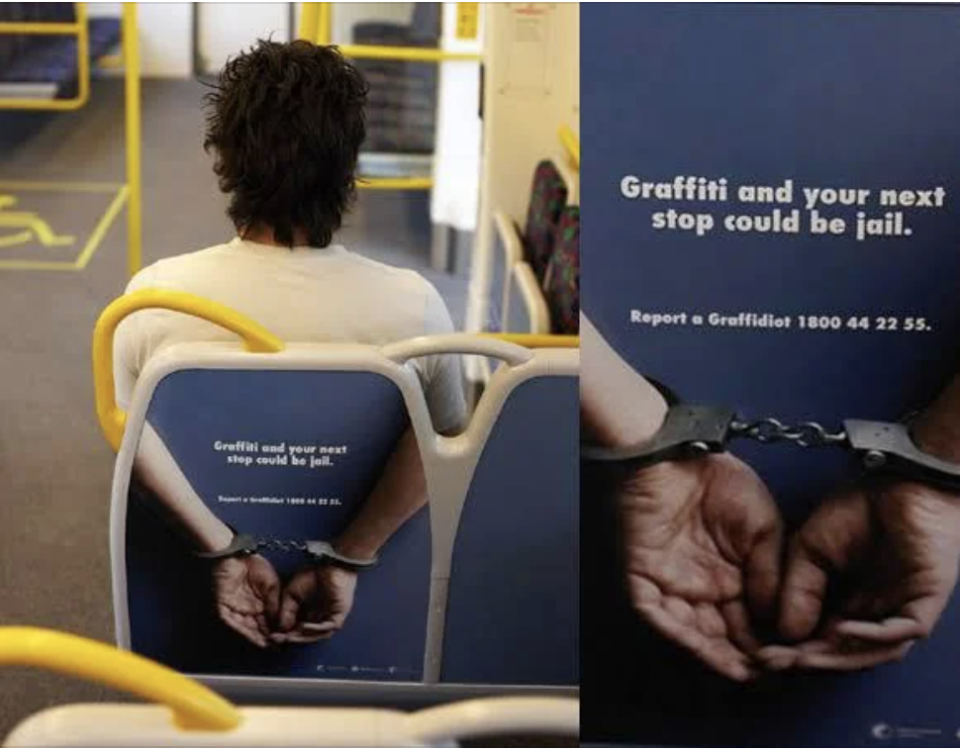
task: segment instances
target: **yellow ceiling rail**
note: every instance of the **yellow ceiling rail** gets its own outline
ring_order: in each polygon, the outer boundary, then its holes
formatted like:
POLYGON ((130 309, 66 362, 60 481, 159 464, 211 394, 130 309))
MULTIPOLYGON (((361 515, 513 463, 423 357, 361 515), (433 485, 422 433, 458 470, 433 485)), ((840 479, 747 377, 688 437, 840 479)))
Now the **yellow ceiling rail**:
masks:
POLYGON ((0 35, 56 35, 77 36, 78 93, 74 98, 64 99, 0 98, 0 110, 31 110, 70 111, 82 108, 89 101, 90 83, 89 35, 86 3, 75 3, 75 23, 11 22, 0 23, 0 35))
POLYGON ((579 170, 580 166, 580 144, 578 136, 566 125, 561 125, 558 131, 559 139, 570 162, 573 167, 579 170))
POLYGON ((451 52, 434 48, 399 47, 389 46, 359 45, 341 45, 337 47, 345 56, 357 59, 374 59, 437 63, 448 61, 481 61, 481 54, 475 53, 451 52))
POLYGON ((189 293, 150 289, 125 295, 117 299, 104 310, 96 324, 93 337, 93 365, 96 411, 104 436, 115 451, 119 450, 128 416, 116 403, 113 361, 113 345, 117 327, 127 317, 140 310, 149 309, 164 309, 195 316, 227 329, 242 338, 249 352, 278 353, 285 348, 284 342, 259 324, 231 308, 189 293))
POLYGON ((507 333, 481 333, 480 336, 508 342, 529 348, 579 348, 579 336, 573 335, 533 334, 507 333))
POLYGON ((433 185, 433 178, 427 177, 373 178, 375 177, 365 178, 362 177, 357 179, 357 187, 361 189, 382 190, 430 190, 433 185))
POLYGON ((134 694, 149 701, 164 704, 173 711, 175 724, 184 730, 229 731, 242 724, 242 715, 236 707, 203 685, 173 670, 145 658, 90 639, 40 628, 20 627, 0 627, 0 664, 38 667, 94 681, 116 689, 134 694))

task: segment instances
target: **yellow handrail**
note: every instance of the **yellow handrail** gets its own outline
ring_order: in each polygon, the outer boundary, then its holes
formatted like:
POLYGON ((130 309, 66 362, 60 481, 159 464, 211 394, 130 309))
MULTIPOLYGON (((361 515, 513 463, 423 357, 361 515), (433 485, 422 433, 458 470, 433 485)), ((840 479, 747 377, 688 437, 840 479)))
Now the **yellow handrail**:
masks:
POLYGON ((113 364, 113 343, 117 327, 125 318, 137 311, 152 308, 166 309, 198 317, 220 326, 240 336, 249 352, 275 353, 285 349, 284 342, 259 324, 227 306, 187 293, 162 290, 143 290, 119 297, 104 310, 96 324, 93 337, 93 363, 96 409, 99 422, 105 438, 115 451, 119 450, 128 416, 116 404, 113 364))
POLYGON ((362 177, 357 180, 357 187, 363 189, 386 190, 428 190, 432 188, 434 180, 430 177, 394 177, 376 178, 372 177, 366 178, 362 177))
POLYGON ((481 333, 480 336, 487 338, 493 338, 529 348, 579 348, 579 336, 572 335, 533 334, 511 333, 481 333))
POLYGON ((201 684, 175 671, 143 657, 89 639, 45 629, 25 627, 0 627, 0 664, 39 667, 90 680, 137 695, 149 701, 164 704, 173 711, 175 723, 184 730, 230 731, 242 724, 242 715, 235 706, 201 684))
POLYGON ((298 31, 298 38, 320 44, 317 40, 317 25, 320 9, 320 3, 312 2, 302 2, 300 21, 298 31))
POLYGON ((77 39, 78 91, 75 97, 67 99, 0 98, 0 110, 41 110, 70 111, 82 108, 89 101, 90 85, 89 33, 87 21, 86 2, 74 3, 76 18, 75 23, 11 22, 0 23, 0 35, 24 34, 29 35, 75 35, 77 39))
POLYGON ((559 129, 558 133, 561 144, 572 166, 579 170, 580 166, 580 145, 578 136, 566 125, 562 125, 559 129))
POLYGON ((332 4, 328 2, 321 2, 319 5, 319 11, 316 24, 316 35, 315 33, 316 44, 327 45, 331 43, 332 37, 332 4))
POLYGON ((366 45, 351 45, 338 46, 343 55, 357 59, 375 59, 438 63, 445 61, 478 61, 482 59, 481 55, 477 53, 451 52, 434 48, 401 47, 366 45))
POLYGON ((137 26, 137 8, 135 3, 125 2, 122 7, 122 56, 124 61, 126 170, 128 194, 127 202, 128 272, 131 277, 140 270, 142 262, 142 202, 141 179, 141 147, 140 66, 139 38, 137 26))

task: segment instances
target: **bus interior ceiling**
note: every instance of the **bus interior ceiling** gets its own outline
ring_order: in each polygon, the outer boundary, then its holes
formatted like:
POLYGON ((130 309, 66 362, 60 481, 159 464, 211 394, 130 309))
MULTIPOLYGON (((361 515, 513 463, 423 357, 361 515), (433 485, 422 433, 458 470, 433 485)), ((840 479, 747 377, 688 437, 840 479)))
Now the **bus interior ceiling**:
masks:
MULTIPOLYGON (((119 213, 86 268, 80 272, 0 271, 0 414, 0 479, 0 580, 17 580, 0 599, 0 622, 51 626, 109 642, 113 640, 108 533, 110 486, 114 456, 99 436, 92 406, 93 385, 89 366, 90 336, 99 312, 126 286, 126 212, 119 213)), ((225 241, 233 232, 207 156, 201 151, 203 85, 195 81, 143 80, 142 85, 143 226, 144 264, 225 241)), ((89 103, 75 113, 0 112, 0 147, 4 180, 60 183, 124 181, 123 81, 95 79, 89 103)), ((363 191, 338 239, 352 250, 380 261, 417 270, 436 285, 460 329, 466 305, 467 277, 430 269, 429 191, 363 191)), ((0 673, 0 694, 17 695, 19 700, 0 702, 0 737, 20 719, 49 704, 102 699, 106 689, 51 674, 7 668, 0 673)), ((53 229, 64 232, 89 221, 90 202, 57 199, 42 217, 53 229)))

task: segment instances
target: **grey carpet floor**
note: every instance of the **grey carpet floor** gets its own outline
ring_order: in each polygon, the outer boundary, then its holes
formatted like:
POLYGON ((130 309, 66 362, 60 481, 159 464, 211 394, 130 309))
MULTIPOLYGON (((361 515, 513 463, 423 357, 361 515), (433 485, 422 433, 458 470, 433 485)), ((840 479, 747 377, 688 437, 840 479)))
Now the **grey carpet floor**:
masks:
MULTIPOLYGON (((107 641, 113 638, 108 541, 109 502, 113 457, 99 433, 94 413, 90 353, 91 332, 99 312, 124 289, 126 221, 120 214, 85 272, 0 271, 0 625, 33 625, 55 628, 107 641)), ((232 233, 201 140, 200 86, 192 82, 143 82, 143 127, 144 248, 146 262, 225 241, 232 233)), ((0 180, 122 181, 124 177, 122 86, 117 80, 96 83, 91 104, 79 113, 50 116, 0 113, 0 180)), ((419 269, 436 284, 459 325, 465 309, 466 279, 427 270, 430 232, 426 195, 365 192, 339 241, 380 261, 419 269)), ((0 668, 0 738, 19 720, 44 707, 77 701, 102 700, 109 692, 76 680, 25 669, 0 668)), ((58 232, 89 234, 98 198, 38 192, 30 197, 58 232)), ((26 251, 0 248, 0 258, 24 257, 26 251)), ((76 253, 58 249, 46 251, 48 259, 76 253)), ((26 257, 39 258, 43 251, 33 248, 26 257)))

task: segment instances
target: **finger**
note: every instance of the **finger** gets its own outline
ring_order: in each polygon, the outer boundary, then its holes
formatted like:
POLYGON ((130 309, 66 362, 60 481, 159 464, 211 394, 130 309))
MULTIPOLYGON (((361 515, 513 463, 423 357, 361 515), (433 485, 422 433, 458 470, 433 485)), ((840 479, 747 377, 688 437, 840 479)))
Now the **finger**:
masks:
POLYGON ((824 653, 836 650, 836 644, 820 639, 792 646, 774 645, 761 647, 754 655, 763 665, 767 669, 774 671, 780 671, 794 667, 803 654, 824 653))
POLYGON ((733 680, 743 682, 757 675, 747 656, 739 651, 727 639, 709 639, 695 629, 678 621, 665 608, 654 605, 645 605, 639 608, 642 615, 661 634, 690 651, 713 669, 733 680))
POLYGON ((261 614, 254 617, 257 629, 263 637, 264 639, 268 639, 272 631, 269 622, 264 614, 261 614))
POLYGON ((301 605, 299 600, 288 592, 284 596, 279 608, 278 627, 280 631, 285 632, 291 631, 294 627, 297 621, 297 617, 301 605))
POLYGON ((895 616, 879 622, 871 622, 859 620, 841 620, 833 627, 837 634, 845 638, 854 638, 877 643, 897 644, 903 641, 916 639, 924 637, 925 630, 922 624, 910 618, 895 616))
POLYGON ((330 620, 318 623, 302 622, 299 627, 299 629, 305 632, 317 634, 329 632, 337 630, 339 626, 336 622, 330 620))
POLYGON ((332 632, 328 632, 313 634, 309 634, 302 631, 299 628, 285 635, 285 642, 295 644, 310 644, 329 639, 335 634, 332 632))
POLYGON ((773 671, 782 671, 790 668, 794 666, 800 655, 800 651, 798 648, 789 646, 778 646, 774 645, 761 648, 753 656, 760 661, 764 668, 773 671))
POLYGON ((218 607, 221 620, 229 627, 248 640, 256 645, 264 647, 268 644, 255 626, 251 626, 246 617, 240 615, 225 607, 218 607))
POLYGON ((910 602, 901 609, 902 614, 919 624, 920 638, 926 638, 931 635, 949 599, 949 592, 953 589, 948 589, 946 595, 930 595, 921 597, 910 602))
POLYGON ((728 631, 727 625, 715 606, 701 602, 694 607, 695 623, 696 628, 706 636, 710 638, 722 637, 727 635, 728 631))
POLYGON ((694 626, 696 620, 696 616, 693 607, 686 601, 675 596, 665 596, 662 601, 662 605, 669 615, 679 623, 685 626, 694 626))
POLYGON ((854 671, 874 667, 886 663, 902 660, 913 646, 914 640, 892 646, 885 646, 858 653, 839 653, 835 651, 820 653, 802 652, 796 663, 798 667, 809 669, 839 671, 854 671))
POLYGON ((763 534, 757 541, 751 552, 745 571, 745 585, 748 604, 754 615, 768 621, 773 619, 776 612, 781 575, 782 526, 778 523, 763 534))
POLYGON ((275 622, 278 617, 280 602, 280 587, 277 582, 273 582, 265 588, 262 593, 263 605, 263 613, 269 622, 275 622))
POLYGON ((721 610, 726 626, 727 637, 740 649, 747 654, 752 654, 760 648, 760 643, 754 634, 746 608, 741 601, 734 600, 724 604, 721 610))
POLYGON ((779 629, 783 636, 791 640, 799 641, 809 637, 815 629, 820 618, 828 583, 828 576, 825 563, 801 538, 795 538, 791 545, 784 581, 779 619, 779 629))

